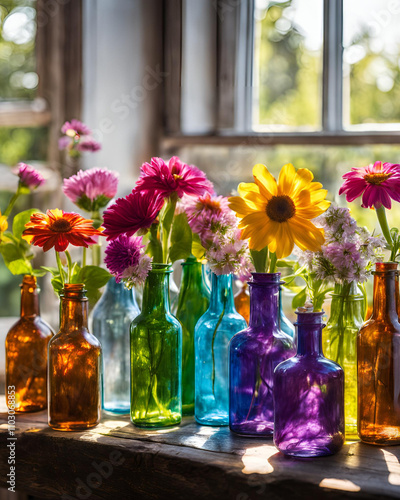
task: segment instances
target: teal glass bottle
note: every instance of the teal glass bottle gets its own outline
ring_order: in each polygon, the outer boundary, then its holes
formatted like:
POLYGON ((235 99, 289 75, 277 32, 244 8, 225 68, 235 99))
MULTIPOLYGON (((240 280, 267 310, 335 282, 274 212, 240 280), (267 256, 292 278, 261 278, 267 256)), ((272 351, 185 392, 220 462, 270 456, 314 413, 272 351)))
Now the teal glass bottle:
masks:
POLYGON ((128 290, 122 282, 117 283, 113 276, 107 284, 104 293, 94 308, 93 312, 92 329, 93 333, 101 343, 103 352, 102 381, 102 408, 113 413, 129 413, 130 407, 130 325, 132 321, 140 312, 135 297, 133 289, 128 290))
POLYGON ((194 340, 194 332, 196 324, 199 319, 205 312, 208 309, 210 294, 204 283, 202 274, 202 264, 198 262, 195 257, 189 257, 186 261, 182 263, 182 277, 176 316, 182 326, 182 403, 183 415, 194 415, 195 385, 195 363, 194 340))
POLYGON ((247 327, 246 320, 235 310, 232 286, 232 275, 218 275, 212 274, 212 283, 210 305, 208 309, 198 322, 195 328, 195 417, 197 422, 204 425, 220 426, 229 424, 229 342, 234 335, 247 327))
POLYGON ((182 360, 182 329, 180 323, 170 312, 169 288, 169 279, 172 269, 169 264, 153 264, 144 286, 141 312, 133 321, 131 325, 131 420, 135 426, 149 428, 159 428, 179 424, 182 417, 181 382, 182 360))

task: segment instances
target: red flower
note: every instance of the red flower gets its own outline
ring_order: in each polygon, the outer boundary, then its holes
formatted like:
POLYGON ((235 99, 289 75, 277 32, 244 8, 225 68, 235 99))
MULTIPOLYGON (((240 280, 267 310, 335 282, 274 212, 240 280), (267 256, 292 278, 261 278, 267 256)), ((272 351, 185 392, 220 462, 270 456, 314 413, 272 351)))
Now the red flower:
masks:
POLYGON ((86 247, 97 242, 91 236, 97 236, 102 234, 100 230, 94 228, 92 220, 85 219, 77 213, 66 213, 58 209, 53 210, 49 210, 44 214, 38 212, 31 215, 30 221, 25 225, 26 229, 23 233, 23 237, 32 237, 32 244, 41 247, 46 251, 54 247, 57 252, 65 251, 69 244, 86 247))
POLYGON ((136 184, 135 190, 156 190, 161 193, 163 197, 168 197, 176 191, 179 198, 182 198, 184 194, 200 196, 208 192, 212 194, 214 191, 212 183, 208 180, 204 172, 192 165, 184 164, 177 156, 170 158, 168 166, 162 158, 152 158, 150 163, 144 163, 141 168, 142 174, 136 184))
POLYGON ((134 191, 125 198, 120 198, 104 212, 103 216, 104 224, 104 233, 108 240, 112 240, 123 234, 131 236, 141 229, 148 229, 155 220, 164 203, 163 197, 159 192, 147 191, 134 191))

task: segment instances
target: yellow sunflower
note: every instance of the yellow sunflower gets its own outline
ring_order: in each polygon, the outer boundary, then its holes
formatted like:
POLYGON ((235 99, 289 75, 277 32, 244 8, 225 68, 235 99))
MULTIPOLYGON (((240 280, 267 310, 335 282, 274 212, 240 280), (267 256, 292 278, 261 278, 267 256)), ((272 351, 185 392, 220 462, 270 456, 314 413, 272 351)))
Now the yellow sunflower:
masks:
POLYGON ((278 184, 265 165, 258 164, 253 167, 253 176, 256 183, 240 183, 238 190, 240 196, 229 198, 229 204, 231 208, 241 220, 239 226, 242 230, 242 239, 249 239, 249 247, 253 250, 261 250, 267 246, 270 252, 276 253, 277 258, 284 258, 291 254, 295 244, 303 250, 319 251, 324 241, 324 235, 323 230, 316 227, 310 220, 320 215, 327 210, 330 204, 325 198, 328 190, 321 189, 323 184, 313 181, 313 174, 307 169, 300 169, 296 171, 292 164, 287 164, 282 167, 279 175, 278 184))
POLYGON ((1 210, 0 213, 0 233, 6 231, 8 228, 8 224, 7 217, 3 215, 1 215, 1 210))

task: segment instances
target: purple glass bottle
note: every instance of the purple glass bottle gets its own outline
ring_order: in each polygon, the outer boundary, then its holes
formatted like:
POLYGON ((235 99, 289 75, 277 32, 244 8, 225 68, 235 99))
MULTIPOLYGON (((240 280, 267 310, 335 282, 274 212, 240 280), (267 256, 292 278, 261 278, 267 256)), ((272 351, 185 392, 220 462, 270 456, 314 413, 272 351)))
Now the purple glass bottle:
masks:
POLYGON ((279 450, 286 455, 301 457, 312 457, 330 455, 340 450, 344 442, 344 372, 338 364, 324 357, 322 351, 322 330, 324 326, 322 319, 323 312, 296 312, 298 316, 296 325, 297 329, 298 348, 296 356, 278 365, 275 370, 274 377, 275 426, 274 433, 274 443, 279 450))
POLYGON ((273 430, 273 372, 276 365, 296 354, 292 339, 279 328, 279 303, 280 273, 252 273, 252 281, 248 283, 250 288, 250 314, 249 327, 235 335, 230 342, 230 378, 229 423, 231 431, 241 435, 250 436, 272 436, 273 430))

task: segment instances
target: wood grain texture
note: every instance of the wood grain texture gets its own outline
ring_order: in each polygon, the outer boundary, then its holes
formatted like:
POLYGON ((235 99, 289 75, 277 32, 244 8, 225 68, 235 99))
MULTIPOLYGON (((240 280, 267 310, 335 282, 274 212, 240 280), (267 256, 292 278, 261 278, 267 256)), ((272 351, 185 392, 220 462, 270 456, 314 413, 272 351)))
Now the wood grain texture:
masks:
MULTIPOLYGON (((338 455, 318 459, 288 459, 278 452, 270 440, 247 439, 235 436, 226 428, 200 426, 190 418, 185 418, 181 426, 157 431, 149 431, 133 427, 128 416, 104 415, 99 426, 89 431, 65 433, 53 431, 47 425, 46 411, 34 414, 18 415, 16 425, 17 489, 43 498, 138 499, 164 499, 211 498, 243 500, 253 499, 304 498, 355 498, 359 499, 400 498, 400 447, 381 448, 368 446, 358 442, 347 443, 338 455)), ((0 487, 6 487, 7 461, 7 432, 6 413, 0 415, 0 487)))

